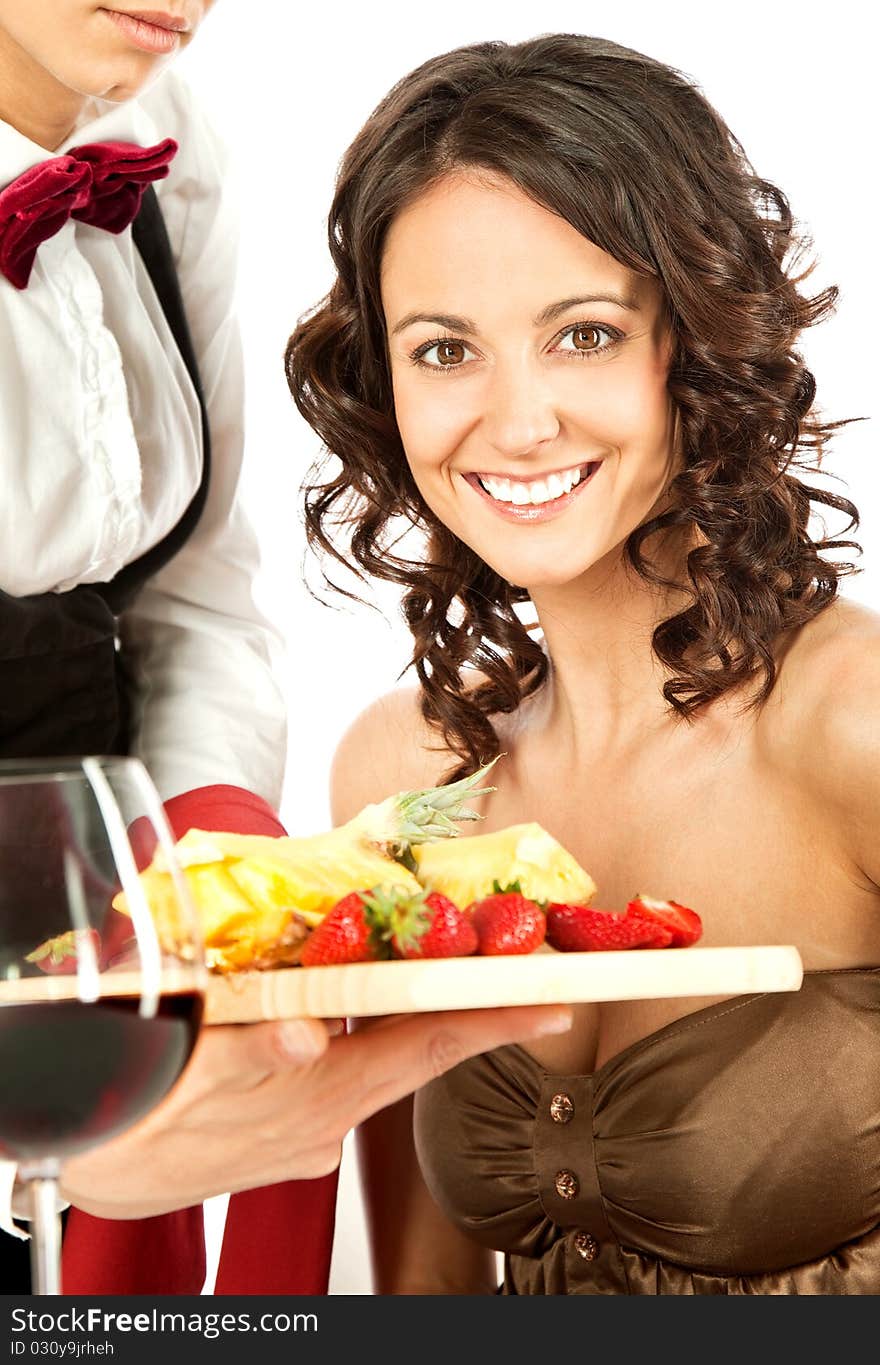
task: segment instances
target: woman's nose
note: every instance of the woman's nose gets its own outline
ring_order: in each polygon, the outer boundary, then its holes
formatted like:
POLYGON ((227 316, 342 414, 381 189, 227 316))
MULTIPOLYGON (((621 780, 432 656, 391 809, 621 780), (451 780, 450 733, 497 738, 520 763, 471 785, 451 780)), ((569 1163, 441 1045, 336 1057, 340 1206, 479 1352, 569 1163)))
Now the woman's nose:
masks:
POLYGON ((502 455, 514 457, 527 455, 544 442, 553 440, 559 433, 560 425, 551 389, 544 378, 526 365, 501 366, 495 371, 487 397, 483 420, 483 433, 488 442, 502 455))

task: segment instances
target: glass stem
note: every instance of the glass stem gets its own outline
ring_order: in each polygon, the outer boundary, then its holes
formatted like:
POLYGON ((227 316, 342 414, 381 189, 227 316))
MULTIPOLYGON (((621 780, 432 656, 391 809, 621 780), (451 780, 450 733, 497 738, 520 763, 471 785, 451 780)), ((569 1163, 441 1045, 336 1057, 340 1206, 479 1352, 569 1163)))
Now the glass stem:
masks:
POLYGON ((61 1218, 58 1209, 58 1169, 44 1168, 28 1177, 28 1191, 30 1207, 31 1235, 30 1249, 32 1280, 32 1295, 61 1295, 61 1218))

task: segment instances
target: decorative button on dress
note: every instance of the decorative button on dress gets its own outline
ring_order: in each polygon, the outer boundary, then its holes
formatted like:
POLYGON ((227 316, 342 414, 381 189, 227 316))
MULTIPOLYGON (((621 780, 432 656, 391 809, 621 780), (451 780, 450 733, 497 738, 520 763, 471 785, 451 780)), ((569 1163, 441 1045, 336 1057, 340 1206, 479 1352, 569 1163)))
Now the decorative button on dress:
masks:
POLYGON ((438 1204, 471 1237, 505 1254, 504 1294, 880 1294, 880 967, 806 972, 800 992, 740 997, 699 1010, 631 1045, 588 1077, 549 1075, 523 1048, 513 1045, 465 1062, 418 1093, 415 1114, 416 1144, 423 1173, 438 1204), (563 1093, 574 1106, 568 1123, 555 1119, 563 1093))

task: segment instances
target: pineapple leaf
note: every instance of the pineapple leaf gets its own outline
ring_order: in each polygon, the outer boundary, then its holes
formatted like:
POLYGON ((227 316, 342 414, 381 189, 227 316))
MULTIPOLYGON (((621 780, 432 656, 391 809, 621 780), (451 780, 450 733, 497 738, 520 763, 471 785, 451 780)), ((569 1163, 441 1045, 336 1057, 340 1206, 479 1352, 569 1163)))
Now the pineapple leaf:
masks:
POLYGON ((472 774, 456 782, 437 787, 402 793, 396 799, 398 814, 398 835, 391 846, 403 849, 414 844, 458 835, 457 822, 481 820, 482 816, 462 803, 493 792, 495 787, 479 785, 498 760, 500 755, 472 774))
POLYGON ((494 791, 495 787, 478 785, 498 760, 499 755, 471 775, 456 782, 437 787, 397 793, 379 804, 366 806, 346 828, 357 836, 386 849, 395 858, 403 862, 411 845, 456 836, 459 832, 456 822, 478 820, 482 817, 462 803, 467 799, 475 799, 494 791))
POLYGON ((395 854, 395 861, 399 863, 415 876, 418 871, 418 865, 412 852, 410 844, 406 844, 399 852, 395 854))

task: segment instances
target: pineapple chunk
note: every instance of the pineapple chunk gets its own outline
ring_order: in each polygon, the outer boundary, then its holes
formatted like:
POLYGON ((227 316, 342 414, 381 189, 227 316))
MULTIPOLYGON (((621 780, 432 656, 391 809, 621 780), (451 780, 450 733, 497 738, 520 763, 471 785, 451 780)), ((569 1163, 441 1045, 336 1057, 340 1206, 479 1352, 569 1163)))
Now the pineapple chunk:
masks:
MULTIPOLYGON (((203 937, 209 942, 233 933, 237 926, 253 918, 254 906, 241 891, 222 864, 187 867, 183 873, 198 913, 203 937)), ((139 875, 148 905, 157 924, 162 941, 169 944, 177 942, 181 924, 181 909, 171 874, 149 867, 139 875)), ((120 893, 113 899, 113 908, 129 914, 126 894, 120 893)))
POLYGON ((243 893, 223 865, 214 864, 184 868, 184 876, 198 911, 202 932, 207 943, 234 934, 236 929, 253 917, 253 905, 243 893))
POLYGON ((537 823, 514 825, 492 833, 459 838, 452 843, 440 842, 420 845, 412 849, 418 879, 422 886, 442 893, 462 908, 491 893, 496 881, 503 887, 518 881, 524 896, 541 902, 588 903, 597 890, 594 881, 562 845, 537 823))
MULTIPOLYGON (((176 843, 176 853, 199 913, 209 967, 220 972, 295 962, 304 937, 342 897, 353 891, 400 888, 406 894, 420 893, 420 882, 398 858, 423 840, 444 840, 458 833, 457 822, 480 818, 463 803, 494 789, 479 787, 495 760, 468 777, 442 787, 398 793, 378 804, 366 806, 347 824, 307 838, 256 836, 192 829, 176 843)), ((162 942, 171 947, 179 940, 179 912, 168 867, 159 848, 150 867, 140 874, 145 895, 157 921, 162 942)), ((113 899, 113 908, 129 914, 124 892, 113 899)))
MULTIPOLYGON (((314 927, 345 894, 378 886, 399 887, 408 894, 420 892, 420 884, 409 870, 374 846, 341 837, 338 830, 308 839, 270 838, 231 835, 192 830, 178 844, 183 852, 183 872, 198 913, 209 966, 220 971, 275 965, 295 960, 295 952, 308 929, 314 927)), ((161 870, 160 858, 140 875, 147 899, 156 920, 162 942, 170 948, 179 940, 180 914, 170 874, 161 870)), ((127 914, 127 901, 123 892, 114 899, 113 907, 127 914)))
MULTIPOLYGON (((175 851, 179 864, 184 867, 250 858, 274 860, 287 857, 289 846, 304 845, 311 840, 272 836, 242 835, 232 833, 208 831, 192 828, 176 842, 175 851)), ((157 849, 153 866, 161 866, 163 861, 161 849, 157 849)), ((323 840, 329 836, 322 834, 314 838, 323 840)))
MULTIPOLYGON (((227 971, 241 966, 272 965, 295 959, 295 952, 307 935, 309 926, 304 919, 288 906, 254 903, 242 890, 233 874, 235 866, 214 863, 188 866, 183 873, 199 918, 208 963, 216 970, 227 971)), ((170 874, 149 867, 139 876, 163 946, 170 951, 176 951, 181 941, 181 909, 170 874)), ((125 897, 119 894, 114 901, 114 908, 127 912, 125 897)))
POLYGON ((294 859, 246 857, 226 864, 230 876, 260 910, 272 906, 292 907, 311 925, 319 923, 340 898, 351 891, 372 889, 375 885, 398 886, 411 893, 420 890, 416 877, 400 864, 368 848, 347 847, 328 851, 312 849, 294 859))

